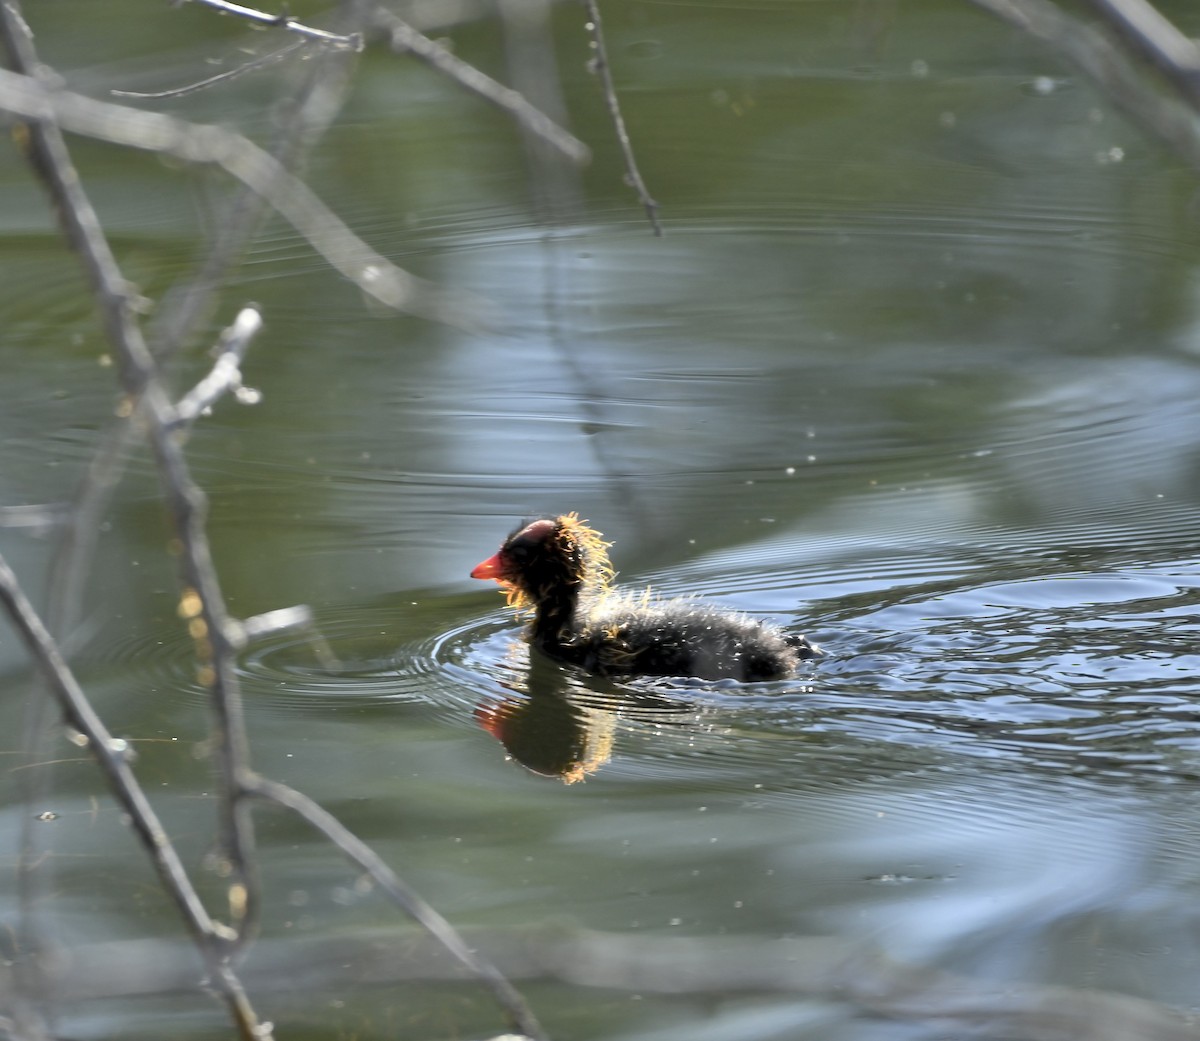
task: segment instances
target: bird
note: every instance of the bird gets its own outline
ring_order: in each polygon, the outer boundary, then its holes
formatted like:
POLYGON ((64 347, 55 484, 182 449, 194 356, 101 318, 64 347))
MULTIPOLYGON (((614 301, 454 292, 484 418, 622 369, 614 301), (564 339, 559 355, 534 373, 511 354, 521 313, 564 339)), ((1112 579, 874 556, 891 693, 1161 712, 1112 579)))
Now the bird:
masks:
POLYGON ((654 676, 747 681, 783 679, 795 674, 801 662, 820 656, 820 649, 804 637, 783 632, 780 628, 690 597, 662 600, 650 592, 624 593, 613 589, 615 574, 606 551, 612 545, 575 513, 533 519, 517 527, 504 541, 499 550, 470 571, 471 578, 496 581, 507 596, 509 606, 533 613, 525 633, 528 643, 551 658, 579 666, 588 673, 610 677, 654 676))

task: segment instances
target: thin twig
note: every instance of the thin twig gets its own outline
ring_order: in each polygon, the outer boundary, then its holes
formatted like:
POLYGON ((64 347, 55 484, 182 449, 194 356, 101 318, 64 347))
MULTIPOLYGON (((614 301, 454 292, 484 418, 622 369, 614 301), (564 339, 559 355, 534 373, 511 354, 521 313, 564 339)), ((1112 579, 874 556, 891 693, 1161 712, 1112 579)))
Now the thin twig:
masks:
POLYGON ((162 825, 131 770, 127 743, 113 737, 91 706, 51 636, 29 602, 7 562, 0 555, 0 597, 16 629, 46 679, 61 708, 65 721, 86 739, 88 747, 151 858, 163 884, 184 919, 204 959, 210 980, 223 996, 245 1041, 262 1041, 270 1036, 250 1005, 240 982, 229 966, 226 954, 232 934, 209 917, 162 825))
POLYGON ((176 0, 176 2, 189 2, 198 3, 223 13, 242 18, 262 26, 283 29, 297 34, 307 39, 337 48, 361 51, 363 47, 363 39, 361 34, 357 33, 342 35, 311 27, 297 21, 285 13, 273 15, 225 0, 176 0))
POLYGON ((287 46, 205 79, 181 87, 155 92, 142 92, 114 89, 109 92, 115 97, 144 100, 156 100, 182 98, 209 88, 230 82, 244 75, 264 69, 279 63, 288 57, 310 46, 307 41, 301 40, 287 46))
POLYGON ((31 77, 0 69, 0 109, 34 120, 51 120, 65 130, 122 145, 176 157, 190 163, 214 163, 261 196, 311 244, 329 264, 377 300, 394 309, 453 324, 475 327, 479 324, 479 305, 464 295, 448 292, 395 266, 352 233, 315 193, 267 152, 240 135, 213 125, 192 124, 161 113, 145 112, 50 88, 31 77))
POLYGON ((498 82, 475 67, 459 58, 439 43, 426 36, 382 5, 376 5, 372 15, 373 22, 389 35, 391 49, 400 52, 409 52, 466 89, 508 113, 521 127, 543 139, 579 165, 588 162, 591 156, 589 147, 533 105, 519 92, 498 82))
POLYGON ((183 427, 191 424, 225 394, 232 391, 243 403, 256 403, 256 392, 244 395, 240 365, 250 342, 262 326, 261 313, 253 306, 248 306, 239 313, 235 320, 222 334, 217 347, 217 357, 211 372, 180 400, 175 409, 174 425, 183 427))
POLYGON ((592 47, 594 51, 591 67, 599 76, 615 133, 625 161, 628 182, 635 190, 642 204, 656 236, 661 236, 663 231, 658 215, 659 205, 651 196, 640 173, 622 114, 609 63, 600 14, 598 0, 583 0, 588 19, 587 28, 592 37, 592 47))
POLYGON ((246 796, 273 802, 294 812, 329 840, 348 858, 366 871, 392 901, 429 932, 465 967, 490 987, 496 999, 509 1015, 512 1025, 531 1038, 546 1041, 546 1035, 522 997, 493 963, 469 947, 458 933, 439 913, 403 882, 377 854, 330 813, 308 797, 286 785, 257 776, 245 778, 242 790, 246 796))

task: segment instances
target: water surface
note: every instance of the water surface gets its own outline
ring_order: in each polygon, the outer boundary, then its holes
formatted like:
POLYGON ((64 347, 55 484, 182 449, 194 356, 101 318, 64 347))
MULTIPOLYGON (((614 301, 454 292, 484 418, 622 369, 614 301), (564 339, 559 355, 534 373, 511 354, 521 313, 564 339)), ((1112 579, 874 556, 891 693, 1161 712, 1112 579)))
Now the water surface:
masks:
MULTIPOLYGON (((270 224, 225 292, 221 320, 252 298, 268 323, 245 366, 261 405, 222 404, 195 429, 189 455, 210 497, 215 554, 232 610, 241 616, 307 602, 340 665, 327 668, 303 633, 276 634, 249 647, 241 662, 256 768, 311 793, 353 828, 519 983, 553 1038, 743 1041, 1045 1036, 1025 1011, 1050 1001, 1071 1037, 1089 1037, 1084 996, 1137 999, 1096 1013, 1117 1038, 1193 1037, 1156 1006, 1195 1009, 1200 589, 1195 182, 1055 59, 964 4, 609 4, 604 8, 631 131, 669 233, 653 239, 620 177, 574 7, 555 12, 565 103, 597 159, 574 187, 570 217, 552 230, 539 218, 522 149, 503 119, 412 65, 370 53, 346 111, 307 170, 316 190, 383 254, 492 303, 492 325, 468 332, 381 313, 330 272, 288 227, 270 224), (601 683, 531 657, 497 593, 465 576, 522 517, 577 510, 611 537, 622 582, 706 597, 810 634, 828 653, 792 680, 773 684, 601 683), (640 972, 625 980, 583 957, 598 935, 640 972)), ((477 986, 460 981, 329 847, 281 812, 260 814, 267 919, 243 970, 259 1009, 285 1036, 466 1037, 497 1034, 502 1021, 477 986)), ((86 759, 62 740, 42 837, 53 882, 44 903, 62 958, 59 1026, 67 1037, 228 1037, 170 909, 86 759)), ((73 659, 101 714, 139 749, 138 772, 214 904, 221 886, 202 867, 213 837, 205 700, 181 623, 151 461, 137 455, 106 518, 73 659)), ((3 506, 38 507, 67 501, 117 402, 107 352, 76 273, 13 155, 0 220, 3 506)), ((80 158, 129 274, 155 295, 188 270, 214 181, 87 144, 80 158)), ((160 87, 247 42, 236 24, 165 6, 101 61, 61 24, 36 25, 46 56, 86 90, 160 87)), ((272 102, 303 70, 288 67, 164 109, 262 132, 272 102)), ((54 534, 16 523, 0 529, 0 547, 40 600, 54 534)), ((501 72, 500 29, 490 15, 449 27, 461 55, 501 72)), ((15 763, 27 666, 5 635, 3 713, 15 763)), ((9 850, 26 815, 13 780, 3 817, 9 850)), ((180 359, 180 388, 206 369, 201 343, 180 359)), ((95 8, 60 4, 82 32, 95 8)))

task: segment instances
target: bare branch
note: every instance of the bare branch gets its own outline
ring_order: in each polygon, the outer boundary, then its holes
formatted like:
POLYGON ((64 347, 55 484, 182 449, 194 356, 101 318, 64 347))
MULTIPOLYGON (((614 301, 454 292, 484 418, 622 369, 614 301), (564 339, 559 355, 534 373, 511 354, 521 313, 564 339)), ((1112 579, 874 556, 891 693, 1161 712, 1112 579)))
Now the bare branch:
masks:
MULTIPOLYGON (((308 608, 292 608, 239 623, 227 614, 205 532, 206 497, 190 476, 177 429, 191 422, 223 394, 241 387, 240 362, 262 319, 255 308, 245 308, 221 338, 220 354, 211 372, 174 407, 136 318, 138 299, 125 281, 67 150, 60 123, 100 138, 198 161, 218 163, 280 211, 312 229, 328 217, 324 232, 341 230, 341 246, 359 254, 340 265, 361 263, 363 247, 277 160, 234 135, 97 102, 48 87, 16 0, 0 0, 0 33, 17 73, 0 73, 0 105, 29 119, 28 144, 35 171, 48 189, 70 245, 80 255, 119 363, 120 381, 127 395, 123 417, 138 420, 154 448, 168 513, 178 539, 183 590, 179 610, 196 645, 202 682, 211 689, 219 795, 220 837, 233 929, 210 919, 124 759, 126 744, 112 739, 70 675, 62 656, 0 558, 0 592, 35 654, 40 649, 68 719, 101 754, 119 799, 137 818, 139 836, 156 857, 163 883, 186 913, 215 987, 230 1005, 242 1039, 269 1039, 270 1025, 258 1021, 229 965, 229 956, 255 933, 260 899, 249 797, 278 801, 304 817, 371 873, 383 889, 493 990, 515 1025, 534 1038, 546 1038, 521 998, 491 963, 473 953, 443 918, 406 887, 374 853, 311 800, 252 773, 234 653, 253 634, 312 622, 308 608)), ((368 282, 381 276, 378 271, 363 270, 368 282)))
POLYGON ((498 1002, 507 1012, 513 1026, 537 1041, 546 1041, 546 1035, 519 993, 490 961, 472 949, 443 917, 400 879, 378 855, 331 814, 307 796, 281 783, 255 776, 246 778, 242 790, 246 796, 273 802, 294 812, 333 843, 345 856, 365 870, 390 899, 431 934, 465 967, 489 986, 498 1002))
POLYGON ((156 92, 146 92, 128 91, 115 89, 110 91, 111 95, 122 98, 155 100, 184 97, 218 85, 232 81, 244 75, 270 67, 303 50, 310 45, 305 41, 301 40, 208 78, 182 87, 156 92))
POLYGON ((1194 107, 1200 108, 1200 46, 1187 36, 1146 0, 1090 0, 1091 4, 1122 38, 1152 62, 1184 95, 1194 107))
POLYGON ((456 56, 440 44, 424 35, 382 5, 377 5, 372 16, 374 23, 389 35, 391 48, 398 52, 407 51, 470 91, 506 112, 523 128, 543 139, 573 161, 582 164, 590 160, 591 152, 587 145, 556 123, 534 106, 519 92, 500 83, 456 56))
POLYGON ((198 3, 224 13, 245 19, 262 26, 283 29, 297 34, 307 39, 327 45, 334 48, 361 51, 363 47, 363 39, 361 34, 342 35, 310 27, 295 20, 285 13, 273 15, 224 0, 183 0, 183 2, 198 3))
POLYGON ((67 723, 78 732, 100 767, 115 796, 152 859, 162 883, 184 919, 204 959, 210 979, 223 996, 245 1041, 262 1041, 269 1036, 253 1010, 235 973, 229 968, 226 955, 232 934, 209 917, 166 833, 130 768, 128 743, 113 737, 91 706, 50 635, 20 587, 15 575, 0 555, 0 597, 16 629, 47 680, 67 723))
POLYGON ((621 110, 612 75, 604 38, 598 0, 583 0, 588 17, 587 27, 591 35, 594 54, 591 64, 592 70, 599 75, 615 133, 625 161, 628 182, 636 191, 656 236, 661 236, 663 231, 658 215, 658 204, 650 195, 639 170, 621 110))
MULTIPOLYGON (((232 646, 226 632, 228 617, 203 528, 207 499, 191 479, 179 440, 171 433, 176 414, 158 377, 157 368, 135 319, 133 292, 122 276, 95 211, 81 183, 51 109, 28 126, 34 169, 45 185, 58 212, 69 243, 80 256, 102 314, 108 337, 118 356, 122 384, 131 401, 142 398, 171 520, 182 548, 180 566, 185 591, 180 606, 202 658, 201 677, 211 689, 211 702, 217 723, 218 782, 229 796, 221 801, 221 842, 228 865, 230 909, 237 924, 237 937, 244 940, 254 931, 258 906, 257 864, 253 857, 254 837, 250 816, 232 797, 248 764, 248 745, 232 646)), ((1 0, 0 31, 11 65, 32 74, 41 70, 30 33, 20 13, 18 0, 1 0)), ((37 85, 32 76, 3 75, 37 85)))
POLYGON ((65 130, 117 144, 171 155, 190 163, 215 163, 263 198, 308 241, 328 263, 377 300, 394 309, 453 324, 471 326, 478 325, 479 304, 462 294, 450 293, 395 266, 352 233, 307 185, 290 173, 279 161, 245 138, 217 126, 193 124, 165 115, 98 101, 66 91, 50 89, 32 77, 0 69, 0 108, 33 120, 52 120, 65 130))
MULTIPOLYGON (((102 513, 119 479, 140 424, 127 420, 111 428, 92 458, 62 524, 63 533, 52 562, 47 617, 50 629, 60 640, 70 631, 93 554, 102 513)), ((156 307, 150 328, 150 338, 155 355, 162 363, 183 346, 208 317, 224 275, 252 238, 269 208, 267 201, 243 184, 214 222, 215 235, 200 264, 165 294, 156 307)), ((286 110, 271 153, 282 166, 292 169, 306 150, 311 149, 335 118, 348 91, 357 55, 325 48, 315 55, 294 106, 286 110)), ((342 5, 353 16, 360 0, 342 0, 342 5)))
POLYGON ((971 0, 976 6, 981 7, 1045 43, 1077 66, 1105 92, 1115 105, 1125 112, 1140 126, 1155 134, 1193 168, 1200 171, 1200 128, 1191 109, 1153 89, 1117 45, 1104 33, 1065 14, 1049 0, 971 0))

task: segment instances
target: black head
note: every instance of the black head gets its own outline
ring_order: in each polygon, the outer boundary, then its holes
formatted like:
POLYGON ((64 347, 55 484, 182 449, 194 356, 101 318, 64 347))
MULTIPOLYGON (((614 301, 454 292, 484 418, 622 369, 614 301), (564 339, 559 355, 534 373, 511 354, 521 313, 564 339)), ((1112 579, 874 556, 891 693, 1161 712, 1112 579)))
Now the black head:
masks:
POLYGON ((472 577, 495 580, 508 592, 510 603, 516 606, 539 606, 568 597, 573 601, 581 588, 595 586, 598 593, 612 579, 612 573, 605 550, 607 546, 598 535, 573 513, 556 517, 541 518, 524 524, 511 533, 496 554, 479 564, 471 573, 472 577))

